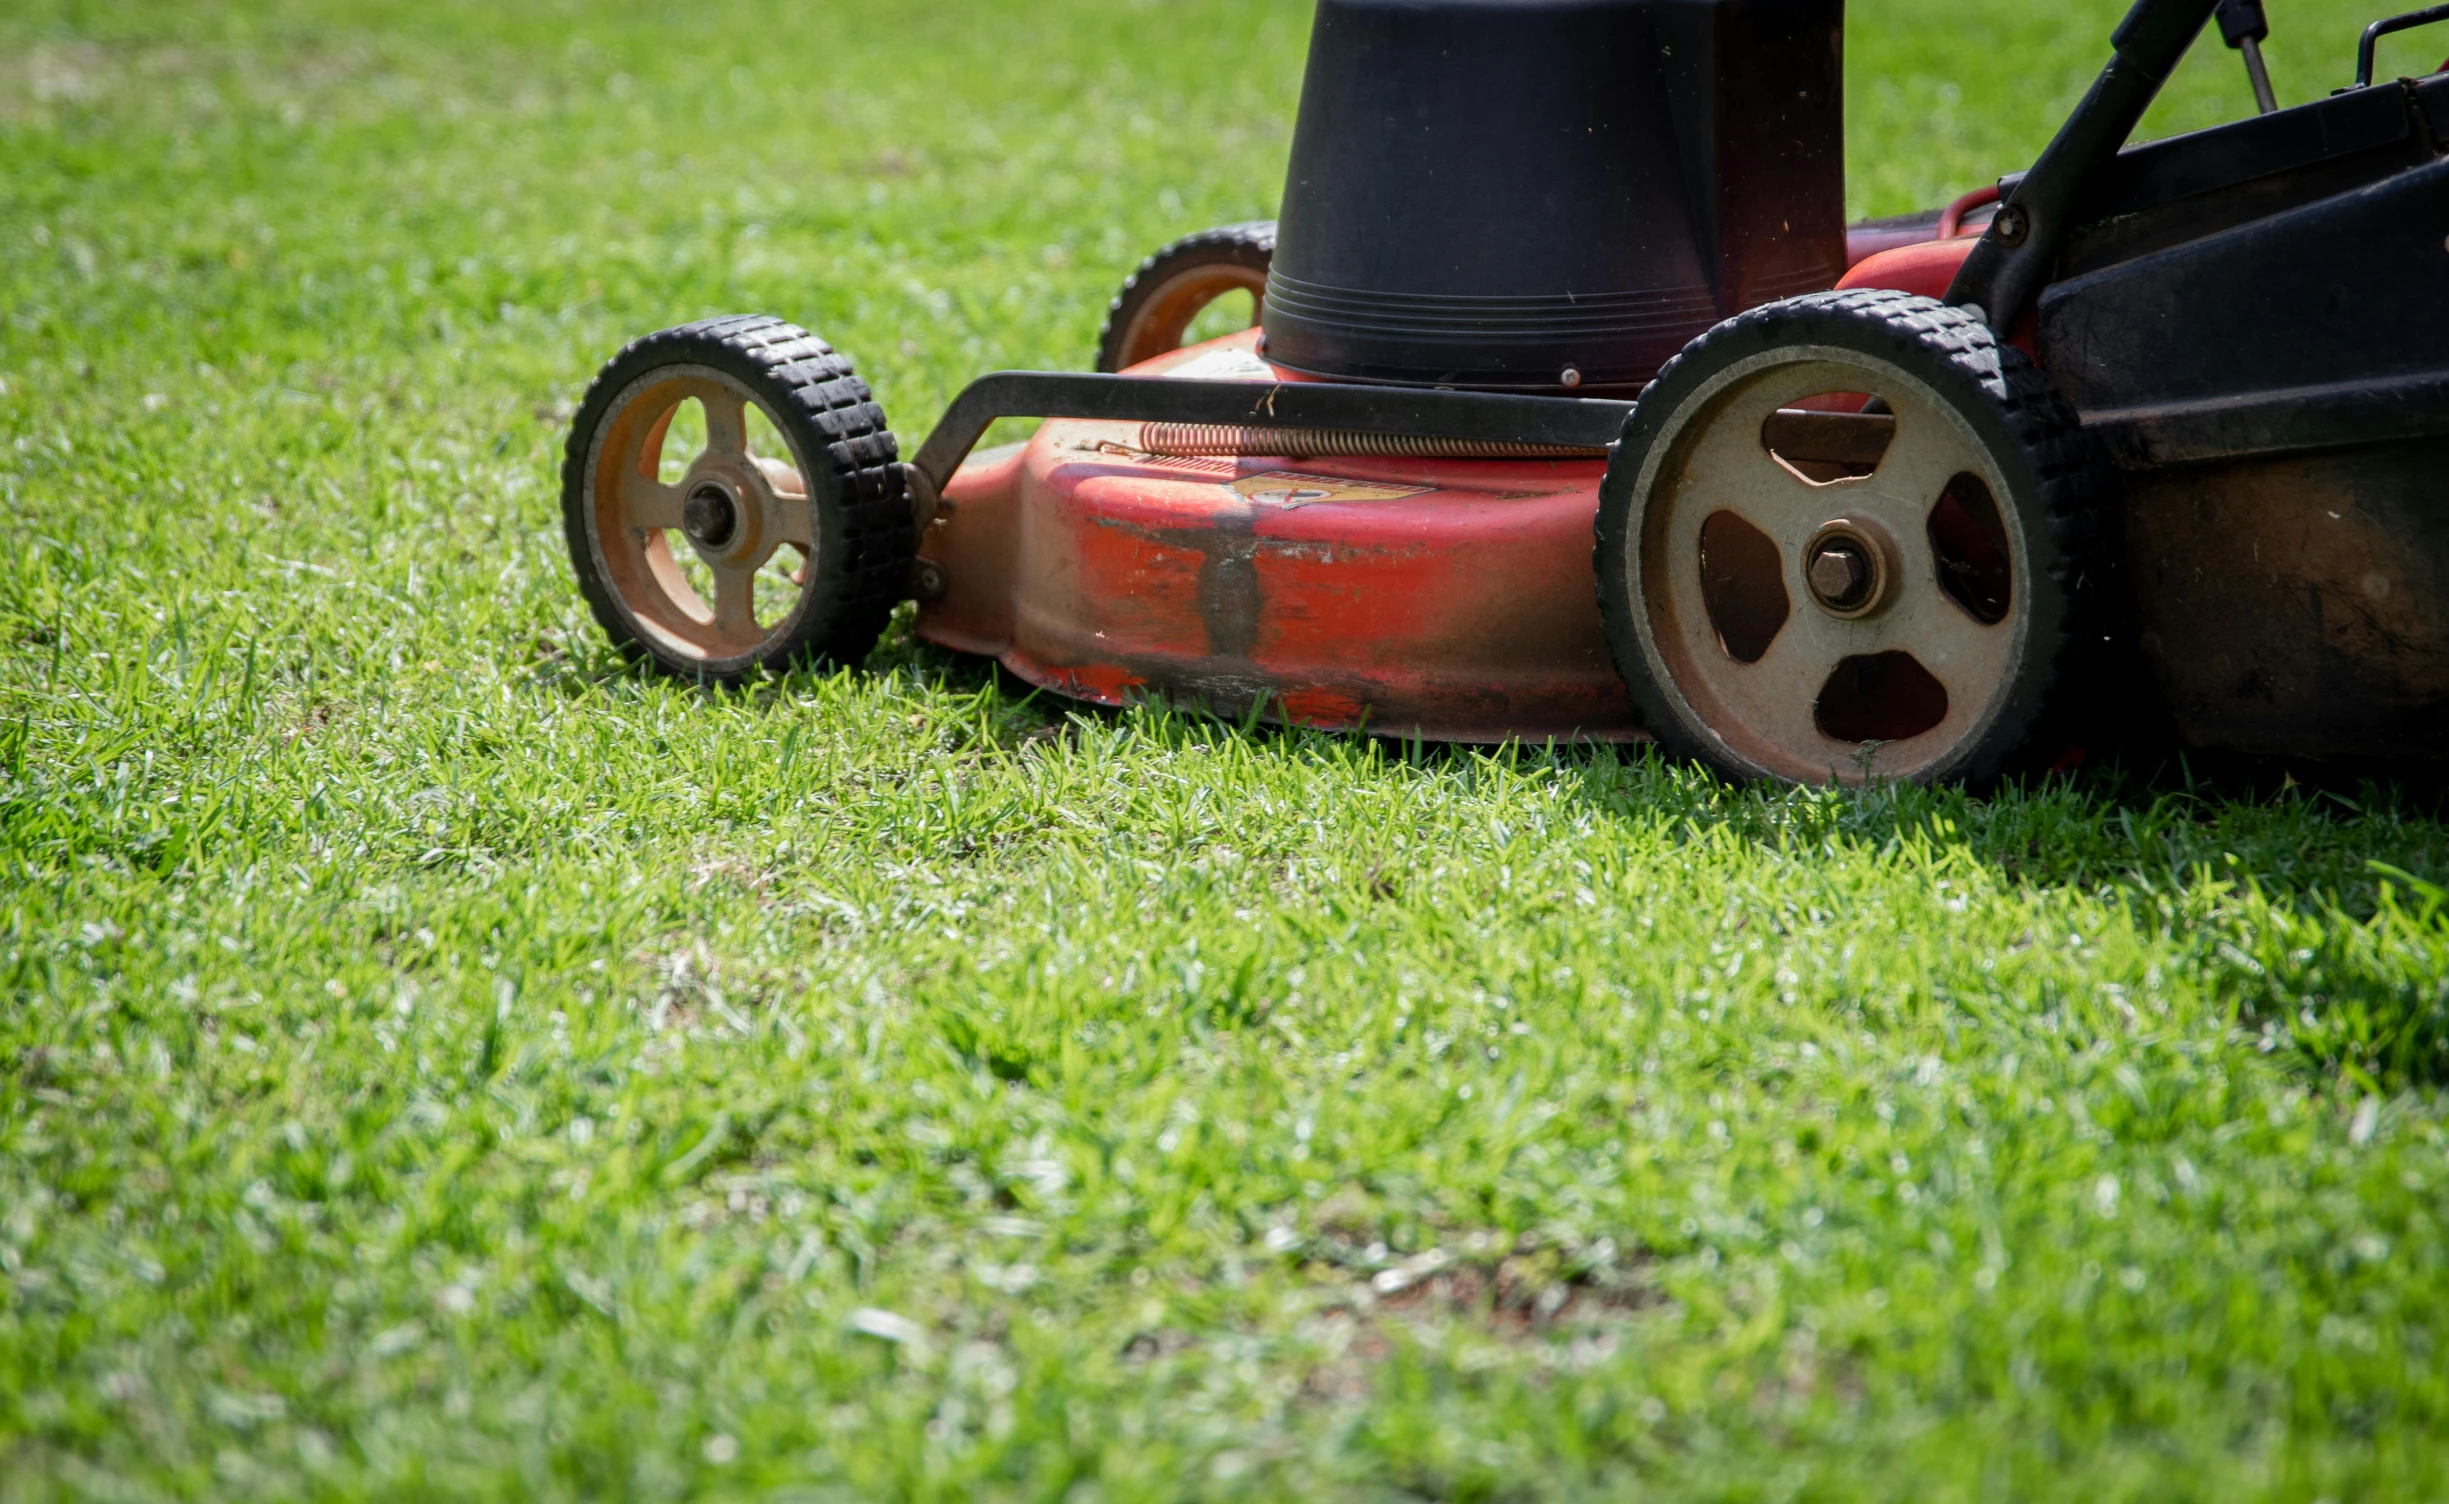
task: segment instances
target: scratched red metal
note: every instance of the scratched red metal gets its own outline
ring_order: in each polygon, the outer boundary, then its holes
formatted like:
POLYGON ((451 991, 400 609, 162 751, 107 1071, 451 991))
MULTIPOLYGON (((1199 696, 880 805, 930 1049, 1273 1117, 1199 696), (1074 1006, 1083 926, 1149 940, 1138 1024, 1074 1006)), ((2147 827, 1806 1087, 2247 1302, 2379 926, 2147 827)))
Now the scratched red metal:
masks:
MULTIPOLYGON (((979 456, 953 480, 921 552, 946 568, 947 594, 920 607, 919 635, 949 648, 996 657, 1020 677, 1059 693, 1110 705, 1145 691, 1238 717, 1257 705, 1269 720, 1458 741, 1632 740, 1643 735, 1604 641, 1595 605, 1590 549, 1602 461, 1154 460, 1130 451, 1137 425, 1055 421, 1023 449, 979 456), (1368 499, 1336 496, 1357 483, 1368 499)), ((1150 364, 1153 372, 1218 349, 1251 349, 1253 331, 1150 364)))
POLYGON ((1881 251, 1856 262, 1839 282, 1839 288, 1886 288, 1934 297, 1943 297, 1959 268, 1979 240, 1979 236, 1961 236, 1947 241, 1933 240, 1881 251))

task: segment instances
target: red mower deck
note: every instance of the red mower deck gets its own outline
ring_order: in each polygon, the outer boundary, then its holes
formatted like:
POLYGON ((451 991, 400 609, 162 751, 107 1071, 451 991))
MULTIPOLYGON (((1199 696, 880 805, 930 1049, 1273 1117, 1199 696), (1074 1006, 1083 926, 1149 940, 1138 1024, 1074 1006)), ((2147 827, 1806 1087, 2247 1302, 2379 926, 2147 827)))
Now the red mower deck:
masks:
MULTIPOLYGON (((1605 461, 1155 457, 1140 450, 1143 424, 1050 420, 1029 443, 974 457, 949 485, 919 551, 942 567, 943 595, 920 603, 917 634, 944 647, 993 657, 1033 685, 1106 706, 1149 691, 1238 718, 1254 710, 1300 725, 1467 742, 1638 739, 1642 734, 1603 635, 1591 583, 1591 535, 1605 461)), ((1133 373, 1247 371, 1241 379, 1301 380, 1256 361, 1254 330, 1155 359, 1133 373)))

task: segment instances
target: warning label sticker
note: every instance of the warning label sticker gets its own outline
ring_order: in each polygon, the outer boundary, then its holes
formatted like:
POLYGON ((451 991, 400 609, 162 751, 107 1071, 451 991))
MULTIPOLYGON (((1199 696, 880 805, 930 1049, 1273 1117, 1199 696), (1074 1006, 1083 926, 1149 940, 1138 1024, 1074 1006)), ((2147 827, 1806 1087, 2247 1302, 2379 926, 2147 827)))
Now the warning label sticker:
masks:
POLYGON ((1350 503, 1393 500, 1424 494, 1437 489, 1432 486, 1369 481, 1288 471, 1272 471, 1241 478, 1231 483, 1231 489, 1252 503, 1269 506, 1292 507, 1324 503, 1350 503))
POLYGON ((1165 372, 1167 379, 1266 381, 1278 379, 1273 368, 1251 351, 1236 347, 1226 347, 1209 351, 1165 372))

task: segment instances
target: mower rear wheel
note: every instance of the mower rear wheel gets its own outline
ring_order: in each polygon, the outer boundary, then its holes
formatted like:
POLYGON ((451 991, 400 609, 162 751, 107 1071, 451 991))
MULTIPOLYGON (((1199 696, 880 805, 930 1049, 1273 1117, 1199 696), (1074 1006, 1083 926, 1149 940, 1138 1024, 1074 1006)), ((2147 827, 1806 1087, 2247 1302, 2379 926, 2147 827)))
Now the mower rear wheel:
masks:
POLYGON ((1596 559, 1602 615, 1618 668, 1660 744, 1739 779, 1977 781, 2010 768, 2096 676, 2111 603, 2110 478, 2048 379, 1970 312, 1889 290, 1813 294, 1738 315, 1690 343, 1637 402, 1602 486, 1596 559))
POLYGON ((1258 324, 1275 243, 1275 221, 1260 221, 1218 228, 1180 239, 1150 256, 1126 281, 1111 304, 1101 335, 1096 370, 1111 374, 1180 348, 1197 317, 1219 299, 1237 291, 1251 295, 1250 324, 1258 324))
POLYGON ((734 683, 761 669, 857 663, 867 654, 905 589, 915 552, 914 528, 895 440, 869 390, 846 360, 813 334, 771 316, 733 316, 662 330, 631 343, 603 368, 581 402, 567 442, 563 474, 564 531, 583 595, 614 644, 677 675, 734 683), (676 419, 691 405, 688 443, 678 441, 676 419))

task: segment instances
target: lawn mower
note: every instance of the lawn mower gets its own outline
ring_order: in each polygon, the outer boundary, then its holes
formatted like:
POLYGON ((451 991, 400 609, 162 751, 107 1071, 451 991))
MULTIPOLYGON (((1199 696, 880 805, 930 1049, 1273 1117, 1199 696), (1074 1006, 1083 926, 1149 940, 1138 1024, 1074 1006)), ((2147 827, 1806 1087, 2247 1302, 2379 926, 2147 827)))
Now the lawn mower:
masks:
POLYGON ((1974 780, 2063 760, 2104 729, 2158 717, 2188 745, 2303 756, 2439 757, 2449 710, 2449 286, 2449 76, 2374 81, 2379 38, 2449 17, 2449 5, 2374 22, 2349 87, 2278 110, 2258 48, 2268 29, 2258 0, 2136 0, 2096 81, 2034 163, 1932 215, 1847 227, 1842 205, 1842 0, 1319 0, 1279 220, 1197 234, 1149 258, 1113 303, 1095 373, 999 372, 973 382, 906 459, 851 363, 815 335, 773 316, 719 317, 640 338, 605 366, 576 413, 563 474, 567 536, 584 595, 615 642, 673 673, 725 682, 785 664, 859 662, 905 597, 921 640, 998 660, 1032 685, 1102 705, 1147 696, 1299 725, 1459 742, 1644 740, 1746 780, 1974 780), (2252 77, 2261 114, 2165 140, 2127 144, 2157 90, 2214 19, 2252 77), (1252 296, 1252 327, 1184 346, 1195 315, 1234 291, 1252 296), (1027 443, 971 452, 1002 417, 1046 418, 1027 443))

